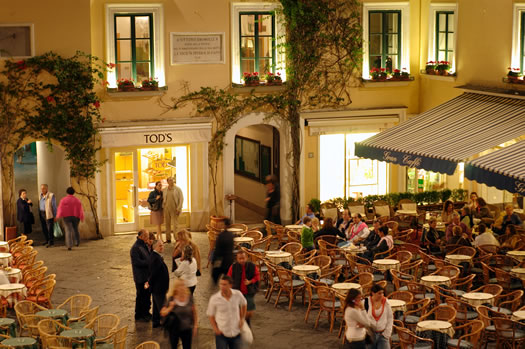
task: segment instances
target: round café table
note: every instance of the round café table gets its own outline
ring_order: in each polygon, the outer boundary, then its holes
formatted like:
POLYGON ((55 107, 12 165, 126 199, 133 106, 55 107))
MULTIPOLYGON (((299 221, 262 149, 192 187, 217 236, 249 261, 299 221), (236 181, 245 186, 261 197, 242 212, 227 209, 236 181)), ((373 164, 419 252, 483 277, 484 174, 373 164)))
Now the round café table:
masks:
POLYGON ((475 307, 487 303, 493 305, 495 297, 495 296, 489 293, 477 292, 468 292, 470 293, 466 293, 461 296, 466 302, 475 307))
POLYGON ((320 267, 315 265, 300 264, 302 265, 297 265, 293 266, 292 271, 302 277, 307 276, 307 275, 312 273, 316 273, 320 276, 320 267))
POLYGON ((65 325, 67 324, 68 316, 68 312, 64 309, 48 309, 46 310, 40 311, 35 314, 42 317, 46 317, 51 318, 55 320, 59 320, 65 325))
POLYGON ((521 311, 516 311, 512 313, 512 315, 511 319, 515 321, 521 321, 525 320, 525 310, 519 310, 521 311))
POLYGON ((511 275, 515 277, 525 281, 525 268, 512 268, 510 271, 511 275))
POLYGON ((287 225, 284 227, 290 230, 297 231, 299 232, 302 231, 303 225, 287 225))
MULTIPOLYGON (((62 331, 60 335, 64 337, 66 337, 81 341, 85 340, 88 348, 93 348, 93 345, 95 341, 95 335, 93 330, 86 328, 81 328, 79 329, 74 329, 62 331)), ((73 343, 73 348, 77 347, 73 343)))
POLYGON ((11 283, 20 283, 23 277, 21 270, 17 268, 5 268, 4 270, 6 273, 8 278, 11 283))
POLYGON ((453 338, 455 332, 454 331, 452 324, 446 321, 434 320, 419 321, 416 326, 416 330, 417 334, 424 338, 429 338, 433 340, 435 349, 447 349, 447 344, 448 338, 453 338))
POLYGON ((250 246, 253 245, 254 241, 254 239, 250 237, 236 237, 233 239, 235 244, 242 246, 244 244, 246 244, 250 246))
POLYGON ((400 270, 401 263, 397 260, 393 259, 378 259, 373 261, 372 266, 379 270, 384 271, 390 270, 391 269, 400 270))
POLYGON ((399 311, 401 312, 405 312, 407 309, 406 302, 402 300, 394 299, 389 299, 387 300, 393 312, 399 311))
POLYGON ((335 283, 331 286, 335 291, 340 293, 345 294, 351 289, 357 289, 361 292, 362 292, 362 288, 360 284, 358 283, 344 282, 342 283, 335 283))
POLYGON ((10 264, 12 260, 12 254, 7 252, 1 252, 0 255, 0 265, 2 265, 4 267, 8 267, 10 264))
POLYGON ((0 241, 0 252, 9 252, 9 246, 8 242, 4 241, 0 241))
POLYGON ((420 283, 426 286, 427 286, 431 287, 435 285, 443 285, 448 287, 451 285, 451 281, 450 277, 438 275, 429 275, 421 277, 420 283))
POLYGON ((363 253, 367 250, 366 247, 362 246, 358 246, 352 244, 342 247, 342 250, 346 253, 354 255, 363 253))
POLYGON ((9 338, 2 341, 1 344, 6 346, 18 348, 29 349, 38 349, 38 344, 36 339, 29 337, 15 337, 13 338, 9 338))
POLYGON ((508 255, 522 262, 525 260, 525 251, 508 251, 507 254, 508 255))
POLYGON ((19 300, 24 299, 27 294, 27 289, 25 285, 20 283, 15 283, 11 284, 4 284, 0 285, 0 296, 6 299, 10 307, 19 300))
POLYGON ((7 335, 11 337, 16 337, 16 322, 14 319, 10 318, 0 318, 0 333, 7 335))
POLYGON ((241 235, 244 231, 243 229, 239 228, 228 228, 227 230, 228 232, 232 232, 235 235, 241 235))
POLYGON ((278 264, 286 262, 287 263, 292 264, 293 260, 293 257, 291 253, 283 251, 266 251, 266 258, 275 264, 278 264))
POLYGON ((457 254, 450 254, 445 256, 445 261, 455 265, 459 265, 462 263, 471 263, 473 257, 467 255, 457 254))

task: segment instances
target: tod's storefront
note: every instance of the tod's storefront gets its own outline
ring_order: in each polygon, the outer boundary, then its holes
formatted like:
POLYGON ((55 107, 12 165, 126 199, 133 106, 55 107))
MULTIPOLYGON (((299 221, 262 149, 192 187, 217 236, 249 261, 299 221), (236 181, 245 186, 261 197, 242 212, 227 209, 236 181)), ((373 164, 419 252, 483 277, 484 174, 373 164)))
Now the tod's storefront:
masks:
POLYGON ((105 125, 101 130, 102 160, 106 160, 104 167, 96 178, 99 198, 99 214, 102 232, 106 234, 135 231, 142 228, 154 228, 150 223, 150 213, 147 202, 148 195, 153 189, 156 181, 161 181, 166 188, 168 177, 174 177, 184 196, 183 211, 179 218, 179 226, 194 229, 203 228, 209 218, 208 207, 208 184, 207 145, 211 137, 211 123, 209 119, 201 118, 176 120, 181 123, 168 122, 135 123, 131 126, 117 123, 105 125))

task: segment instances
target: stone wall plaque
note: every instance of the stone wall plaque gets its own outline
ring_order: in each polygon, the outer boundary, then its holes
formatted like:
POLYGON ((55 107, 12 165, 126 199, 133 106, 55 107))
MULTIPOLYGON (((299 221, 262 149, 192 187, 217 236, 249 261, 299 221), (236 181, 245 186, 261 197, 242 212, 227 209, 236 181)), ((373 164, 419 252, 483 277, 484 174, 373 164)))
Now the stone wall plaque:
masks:
POLYGON ((171 65, 180 64, 225 64, 224 33, 185 33, 174 32, 170 33, 171 65))

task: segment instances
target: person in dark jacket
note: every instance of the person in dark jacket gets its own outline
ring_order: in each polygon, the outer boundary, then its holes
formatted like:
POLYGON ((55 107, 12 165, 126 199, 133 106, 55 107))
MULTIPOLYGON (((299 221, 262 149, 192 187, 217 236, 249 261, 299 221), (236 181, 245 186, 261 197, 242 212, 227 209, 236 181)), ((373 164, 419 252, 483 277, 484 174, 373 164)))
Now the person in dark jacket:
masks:
POLYGON ((272 176, 267 176, 266 181, 267 194, 265 199, 267 211, 266 217, 265 219, 269 221, 277 224, 281 224, 280 211, 280 191, 276 176, 270 175, 272 176))
POLYGON ((228 231, 230 223, 229 219, 226 219, 224 223, 225 223, 225 228, 221 231, 217 237, 212 259, 212 263, 213 267, 212 272, 212 277, 215 284, 217 284, 220 276, 227 273, 229 269, 233 262, 233 250, 234 244, 233 237, 234 239, 233 233, 228 231))
POLYGON ((337 223, 336 224, 336 228, 344 234, 346 240, 346 233, 349 228, 350 228, 352 221, 352 219, 350 215, 350 211, 348 209, 344 209, 343 213, 342 218, 338 219, 337 223))
POLYGON ((166 294, 169 288, 169 275, 168 268, 163 259, 162 254, 164 251, 164 245, 162 240, 157 240, 152 244, 153 250, 150 256, 149 271, 149 278, 146 284, 146 288, 149 288, 152 295, 153 303, 153 313, 152 318, 153 328, 160 327, 160 311, 166 300, 166 294))
POLYGON ((150 224, 157 226, 157 240, 162 240, 162 223, 164 222, 163 207, 163 198, 162 185, 161 181, 156 181, 154 190, 149 194, 147 201, 150 211, 150 224))
POLYGON ((256 265, 249 261, 245 251, 241 250, 236 254, 237 262, 231 265, 227 275, 231 277, 233 281, 233 288, 241 291, 247 302, 247 310, 245 318, 249 326, 250 324, 250 320, 256 308, 254 300, 254 296, 258 290, 258 286, 260 279, 260 274, 256 265))
POLYGON ((27 235, 32 232, 32 226, 34 223, 34 217, 31 210, 32 206, 32 202, 27 197, 27 191, 24 189, 19 189, 19 198, 17 202, 17 220, 24 225, 24 229, 23 234, 27 235))
POLYGON ((333 224, 333 220, 331 217, 327 217, 324 221, 323 228, 318 231, 314 234, 314 240, 321 236, 327 235, 338 236, 344 239, 346 238, 344 234, 336 228, 335 228, 333 224))
POLYGON ((382 223, 380 219, 375 219, 373 222, 373 229, 370 229, 370 233, 367 237, 362 243, 367 249, 370 249, 376 246, 379 242, 381 238, 378 233, 378 230, 382 227, 382 223))
POLYGON ((134 281, 136 286, 135 320, 144 321, 150 321, 152 316, 149 312, 151 304, 150 298, 151 294, 149 289, 145 288, 145 285, 149 278, 149 270, 150 254, 147 243, 149 239, 149 232, 145 229, 141 229, 138 233, 137 239, 130 251, 131 261, 134 281))

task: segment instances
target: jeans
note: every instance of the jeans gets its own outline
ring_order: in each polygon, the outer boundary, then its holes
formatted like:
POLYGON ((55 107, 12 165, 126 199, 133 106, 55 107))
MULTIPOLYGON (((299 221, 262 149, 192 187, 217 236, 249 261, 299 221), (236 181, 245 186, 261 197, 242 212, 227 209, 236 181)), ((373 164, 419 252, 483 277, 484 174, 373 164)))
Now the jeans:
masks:
POLYGON ((135 315, 135 319, 145 318, 149 316, 149 311, 151 304, 150 298, 151 294, 149 289, 144 289, 144 283, 135 283, 136 287, 136 294, 135 315))
POLYGON ((46 240, 46 243, 53 244, 54 244, 54 220, 53 218, 49 219, 46 219, 46 215, 45 211, 39 211, 39 215, 42 229, 42 231, 46 240))
POLYGON ((177 349, 179 341, 179 339, 181 340, 183 349, 191 349, 192 339, 192 329, 187 330, 183 331, 178 331, 170 330, 169 334, 170 344, 172 349, 177 349))
POLYGON ((345 339, 343 347, 345 349, 367 349, 367 344, 366 346, 365 340, 348 342, 346 339, 345 339))
POLYGON ((216 349, 240 349, 241 341, 241 339, 240 334, 235 337, 226 337, 223 335, 215 336, 216 342, 216 349))
POLYGON ((68 217, 64 217, 65 233, 65 243, 66 247, 71 248, 74 242, 78 247, 80 240, 79 234, 78 230, 79 218, 78 218, 74 216, 66 216, 68 217))
POLYGON ((367 349, 390 349, 390 341, 381 334, 379 333, 375 333, 375 340, 373 344, 367 345, 367 349))

